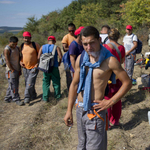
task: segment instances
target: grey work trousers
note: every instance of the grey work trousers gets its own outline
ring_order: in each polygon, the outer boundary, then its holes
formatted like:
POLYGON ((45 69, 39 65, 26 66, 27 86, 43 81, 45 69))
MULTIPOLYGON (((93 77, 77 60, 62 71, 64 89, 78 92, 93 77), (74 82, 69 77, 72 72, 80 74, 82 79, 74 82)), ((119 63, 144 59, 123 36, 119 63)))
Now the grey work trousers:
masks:
POLYGON ((7 89, 5 98, 3 99, 6 101, 11 101, 11 100, 15 102, 16 101, 20 101, 20 97, 18 92, 19 84, 19 73, 21 73, 15 70, 13 71, 15 72, 7 71, 6 72, 6 77, 8 81, 8 85, 9 84, 7 89))
POLYGON ((125 70, 127 73, 130 79, 132 79, 134 67, 134 55, 128 55, 130 56, 126 56, 125 59, 125 70))
MULTIPOLYGON (((103 111, 99 112, 99 115, 105 120, 103 121, 97 116, 90 120, 87 115, 88 113, 88 111, 84 111, 83 107, 79 107, 77 106, 76 112, 77 120, 78 138, 78 145, 77 150, 107 150, 107 133, 105 129, 106 123, 106 111, 103 111)), ((92 111, 91 109, 90 111, 92 111)))
POLYGON ((23 68, 23 72, 25 79, 25 93, 24 91, 25 98, 26 100, 26 98, 30 100, 33 98, 33 99, 36 98, 36 94, 37 96, 35 88, 36 79, 39 71, 37 68, 29 69, 23 68))

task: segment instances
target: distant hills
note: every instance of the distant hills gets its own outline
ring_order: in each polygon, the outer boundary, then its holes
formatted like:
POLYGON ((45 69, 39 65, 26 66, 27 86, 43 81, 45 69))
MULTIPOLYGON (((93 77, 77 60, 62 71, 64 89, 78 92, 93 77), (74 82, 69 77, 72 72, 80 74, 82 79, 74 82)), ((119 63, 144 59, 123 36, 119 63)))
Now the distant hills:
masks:
POLYGON ((21 27, 13 27, 1 26, 0 28, 0 32, 1 34, 5 32, 14 33, 15 34, 21 31, 22 30, 24 29, 21 27))

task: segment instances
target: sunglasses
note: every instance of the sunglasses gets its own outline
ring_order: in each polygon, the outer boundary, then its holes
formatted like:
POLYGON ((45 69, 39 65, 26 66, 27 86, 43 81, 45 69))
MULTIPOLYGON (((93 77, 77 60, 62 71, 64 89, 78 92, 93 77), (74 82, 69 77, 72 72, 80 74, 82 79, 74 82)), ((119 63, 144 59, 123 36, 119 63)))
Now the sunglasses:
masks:
POLYGON ((69 30, 69 32, 74 32, 76 30, 69 30))

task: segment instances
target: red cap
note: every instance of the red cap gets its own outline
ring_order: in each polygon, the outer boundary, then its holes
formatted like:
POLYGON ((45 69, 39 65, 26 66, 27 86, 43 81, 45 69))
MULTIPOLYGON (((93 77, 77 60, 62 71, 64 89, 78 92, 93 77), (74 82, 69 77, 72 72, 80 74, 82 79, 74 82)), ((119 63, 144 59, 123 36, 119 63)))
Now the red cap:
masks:
POLYGON ((132 26, 131 25, 127 25, 126 28, 127 29, 132 30, 132 26))
POLYGON ((31 37, 31 33, 27 31, 26 30, 23 34, 23 37, 31 37))
POLYGON ((56 38, 54 36, 50 36, 49 35, 48 40, 52 40, 56 42, 56 38))
POLYGON ((77 35, 75 36, 79 35, 81 31, 84 27, 85 26, 80 26, 76 31, 75 29, 74 35, 77 35))

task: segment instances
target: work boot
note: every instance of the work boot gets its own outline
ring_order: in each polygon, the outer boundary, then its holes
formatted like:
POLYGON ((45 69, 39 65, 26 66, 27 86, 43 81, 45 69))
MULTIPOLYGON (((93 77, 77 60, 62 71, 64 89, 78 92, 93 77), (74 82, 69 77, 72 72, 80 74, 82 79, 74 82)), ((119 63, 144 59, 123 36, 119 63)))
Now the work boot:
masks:
POLYGON ((24 104, 25 103, 19 100, 15 102, 17 103, 16 104, 19 106, 23 106, 24 104))
POLYGON ((9 100, 5 100, 4 99, 5 103, 10 103, 12 101, 8 99, 9 100))
POLYGON ((30 102, 30 98, 25 98, 24 101, 25 104, 29 104, 30 102))
POLYGON ((50 101, 48 100, 43 100, 43 98, 41 98, 41 102, 48 103, 50 101))

